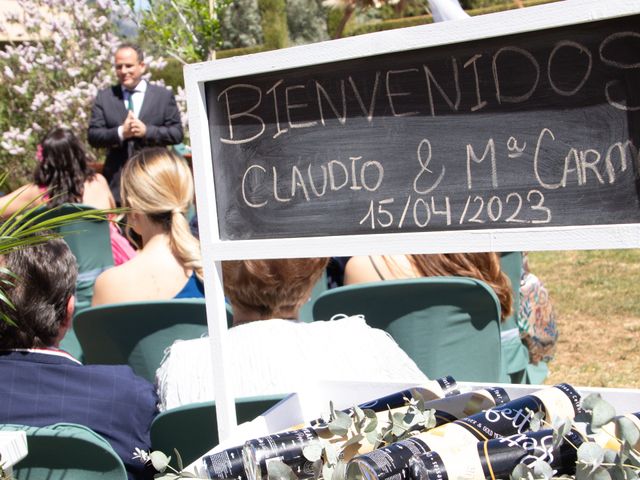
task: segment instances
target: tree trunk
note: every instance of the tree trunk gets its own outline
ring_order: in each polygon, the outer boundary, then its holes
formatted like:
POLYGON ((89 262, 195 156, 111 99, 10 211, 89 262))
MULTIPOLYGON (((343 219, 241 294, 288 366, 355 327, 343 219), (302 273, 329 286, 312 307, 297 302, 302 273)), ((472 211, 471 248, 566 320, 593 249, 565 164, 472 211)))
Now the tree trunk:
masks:
POLYGON ((344 32, 347 23, 351 17, 355 10, 355 4, 350 2, 345 7, 343 15, 334 35, 333 39, 341 38, 344 32))

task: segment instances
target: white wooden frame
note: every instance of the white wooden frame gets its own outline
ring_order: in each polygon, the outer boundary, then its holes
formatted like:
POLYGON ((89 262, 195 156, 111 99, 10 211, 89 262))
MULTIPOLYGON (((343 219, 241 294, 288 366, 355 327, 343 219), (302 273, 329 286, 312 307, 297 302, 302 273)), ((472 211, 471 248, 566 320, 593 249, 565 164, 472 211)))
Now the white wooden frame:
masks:
POLYGON ((591 22, 636 14, 640 13, 640 0, 567 0, 559 2, 454 21, 382 32, 252 55, 185 66, 184 70, 197 197, 199 224, 205 267, 205 282, 207 293, 207 311, 212 348, 220 440, 226 439, 236 424, 234 397, 228 383, 233 368, 227 361, 226 320, 220 260, 259 258, 285 258, 319 256, 346 256, 379 253, 429 253, 447 251, 490 251, 636 248, 640 246, 640 224, 530 228, 440 232, 379 234, 325 237, 222 241, 219 234, 204 83, 210 81, 403 51, 591 22))

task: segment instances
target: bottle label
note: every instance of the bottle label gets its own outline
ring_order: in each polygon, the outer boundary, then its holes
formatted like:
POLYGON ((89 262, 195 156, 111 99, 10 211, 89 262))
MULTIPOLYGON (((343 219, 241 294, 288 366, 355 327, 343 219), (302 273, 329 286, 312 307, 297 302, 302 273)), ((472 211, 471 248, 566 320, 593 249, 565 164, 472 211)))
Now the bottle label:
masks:
POLYGON ((414 480, 448 480, 449 476, 448 476, 446 467, 440 456, 435 452, 426 452, 428 453, 413 457, 410 461, 410 478, 414 480))
POLYGON ((429 448, 423 441, 416 437, 410 438, 373 451, 365 455, 357 457, 350 462, 347 466, 346 476, 347 480, 397 480, 406 479, 409 475, 409 462, 412 457, 428 452, 429 448))
POLYGON ((566 384, 562 384, 554 387, 543 389, 532 394, 518 398, 505 404, 491 408, 483 412, 458 420, 454 423, 463 427, 475 436, 477 440, 482 441, 525 432, 530 428, 531 419, 536 412, 543 411, 547 421, 551 421, 553 417, 568 418, 573 418, 579 410, 580 397, 573 388, 566 384))
MULTIPOLYGON (((546 429, 538 431, 520 434, 479 443, 477 445, 478 452, 485 478, 507 478, 519 462, 529 465, 538 460, 546 461, 560 474, 569 474, 575 472, 575 466, 577 450, 565 440, 558 448, 553 449, 553 430, 546 429)), ((577 448, 582 442, 581 437, 574 432, 569 432, 568 438, 577 448)))
POLYGON ((235 447, 224 451, 203 457, 203 462, 209 479, 223 479, 246 480, 244 464, 242 457, 242 447, 235 447))
POLYGON ((249 480, 268 479, 267 464, 276 459, 281 461, 290 467, 300 479, 313 477, 313 463, 306 459, 303 454, 303 449, 308 446, 319 442, 318 436, 314 429, 309 428, 285 432, 247 441, 244 446, 243 451, 247 476, 249 480))
MULTIPOLYGON (((432 451, 413 457, 410 461, 410 477, 414 480, 448 480, 449 478, 461 480, 474 480, 508 478, 518 463, 530 464, 539 459, 545 461, 560 474, 574 474, 577 454, 576 449, 566 441, 557 448, 553 449, 553 430, 542 430, 477 443, 473 448, 477 451, 473 455, 468 452, 458 452, 454 455, 449 451, 440 453, 432 451)), ((582 442, 582 438, 574 432, 570 432, 567 437, 577 448, 582 442)))
POLYGON ((456 381, 453 377, 449 376, 439 378, 435 380, 439 385, 443 393, 443 397, 447 397, 459 394, 460 392, 456 381))

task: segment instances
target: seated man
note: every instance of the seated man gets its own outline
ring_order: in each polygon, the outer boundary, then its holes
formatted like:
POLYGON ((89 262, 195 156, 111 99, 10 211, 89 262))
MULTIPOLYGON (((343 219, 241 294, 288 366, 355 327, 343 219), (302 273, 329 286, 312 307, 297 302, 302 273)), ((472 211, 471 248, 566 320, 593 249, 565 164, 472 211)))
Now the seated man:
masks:
POLYGON ((136 376, 128 366, 104 365, 85 366, 57 347, 71 325, 77 272, 75 259, 64 241, 56 239, 43 244, 16 250, 0 258, 0 266, 15 274, 15 278, 4 274, 0 276, 5 292, 15 307, 11 309, 6 302, 0 302, 0 310, 15 321, 15 327, 0 319, 0 422, 33 426, 45 426, 61 422, 81 424, 90 428, 107 440, 122 459, 131 478, 146 478, 143 464, 131 458, 135 447, 147 450, 150 446, 149 427, 156 413, 156 398, 153 385, 136 376))
MULTIPOLYGON (((298 322, 297 317, 301 307, 309 298, 313 288, 327 265, 327 259, 321 258, 296 259, 225 261, 223 265, 224 289, 234 311, 233 325, 228 334, 233 370, 232 389, 238 397, 262 395, 285 394, 300 390, 308 379, 346 381, 390 381, 402 383, 424 383, 427 379, 417 366, 385 331, 369 327, 362 317, 350 317, 330 321, 298 322)), ((214 400, 213 374, 209 337, 174 342, 157 375, 161 411, 189 403, 214 400)))

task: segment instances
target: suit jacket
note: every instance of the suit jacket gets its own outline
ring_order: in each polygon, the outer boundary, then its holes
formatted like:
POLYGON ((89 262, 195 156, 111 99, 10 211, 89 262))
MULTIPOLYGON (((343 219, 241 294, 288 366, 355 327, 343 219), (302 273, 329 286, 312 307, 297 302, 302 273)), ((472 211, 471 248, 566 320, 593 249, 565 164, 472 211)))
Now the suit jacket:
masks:
POLYGON ((124 103, 122 86, 118 85, 99 91, 93 106, 88 132, 88 142, 94 147, 103 147, 108 148, 103 173, 110 185, 115 197, 119 202, 120 171, 132 153, 146 146, 165 146, 182 143, 183 133, 180 115, 174 96, 168 89, 148 83, 139 115, 139 119, 145 123, 147 130, 144 138, 121 141, 118 135, 118 127, 124 123, 128 113, 124 103))
POLYGON ((157 398, 153 385, 134 374, 130 367, 122 365, 82 365, 67 357, 35 352, 6 352, 0 352, 0 423, 8 423, 42 427, 60 422, 75 423, 87 426, 107 440, 122 459, 131 478, 145 478, 149 475, 141 461, 131 459, 135 446, 147 451, 150 447, 150 425, 157 412, 157 398))

